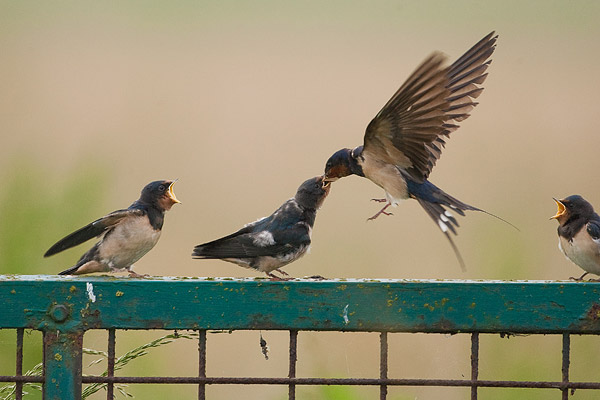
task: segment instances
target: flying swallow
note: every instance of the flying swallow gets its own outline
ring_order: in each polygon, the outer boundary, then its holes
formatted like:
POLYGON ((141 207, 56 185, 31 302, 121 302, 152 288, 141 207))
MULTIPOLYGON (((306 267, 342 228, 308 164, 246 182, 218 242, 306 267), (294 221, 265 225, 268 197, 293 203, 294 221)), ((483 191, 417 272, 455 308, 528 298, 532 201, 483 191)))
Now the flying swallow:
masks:
POLYGON ((311 242, 311 235, 317 212, 323 203, 330 190, 330 183, 324 181, 322 175, 306 181, 299 187, 295 196, 284 203, 271 215, 248 224, 236 232, 227 236, 210 242, 195 246, 192 255, 194 259, 219 259, 262 272, 274 280, 282 279, 271 272, 276 271, 284 275, 289 275, 280 268, 302 257, 309 249, 311 242))
POLYGON ((495 50, 497 36, 492 32, 483 38, 450 66, 444 66, 447 57, 437 52, 433 53, 415 70, 369 124, 366 130, 363 144, 351 150, 347 148, 337 151, 328 159, 325 169, 325 181, 333 181, 352 174, 367 178, 385 190, 386 199, 372 199, 387 204, 368 220, 376 219, 380 214, 391 215, 385 210, 391 205, 396 206, 402 199, 415 198, 426 212, 435 222, 447 238, 464 270, 464 262, 449 233, 457 234, 456 229, 459 225, 451 210, 464 217, 464 211, 479 211, 489 214, 485 211, 465 203, 449 195, 428 180, 429 175, 440 156, 446 140, 458 127, 458 123, 469 117, 469 112, 479 103, 473 102, 483 91, 481 85, 487 77, 486 71, 491 62, 489 58, 495 50))
POLYGON ((160 238, 165 213, 176 203, 180 203, 173 191, 174 181, 165 180, 151 182, 143 188, 140 198, 125 210, 118 210, 92 222, 60 240, 45 253, 44 258, 80 244, 95 237, 100 237, 99 241, 89 250, 85 253, 73 267, 59 273, 59 275, 76 275, 97 272, 113 272, 126 269, 132 277, 139 276, 132 270, 133 264, 154 247, 160 238))
POLYGON ((594 210, 593 206, 579 195, 572 195, 561 200, 554 199, 558 207, 557 213, 550 219, 556 219, 559 224, 558 230, 559 242, 559 248, 567 258, 580 267, 586 272, 579 278, 571 278, 580 281, 589 273, 600 275, 600 217, 594 210))

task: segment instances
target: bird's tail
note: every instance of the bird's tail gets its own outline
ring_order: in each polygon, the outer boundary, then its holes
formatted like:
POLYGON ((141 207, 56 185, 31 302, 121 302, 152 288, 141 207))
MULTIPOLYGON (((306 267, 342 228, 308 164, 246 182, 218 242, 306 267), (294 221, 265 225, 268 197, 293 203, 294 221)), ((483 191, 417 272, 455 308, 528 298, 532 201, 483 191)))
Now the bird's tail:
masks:
POLYGON ((476 211, 484 213, 502 221, 516 229, 519 230, 516 226, 500 217, 481 209, 465 203, 451 196, 427 180, 420 184, 407 179, 408 189, 411 197, 415 198, 426 212, 434 221, 447 238, 456 255, 462 270, 465 271, 465 265, 461 255, 452 238, 449 232, 457 235, 458 222, 451 212, 451 210, 464 217, 466 211, 476 211))
POLYGON ((58 273, 58 275, 74 275, 74 272, 81 266, 78 264, 68 269, 58 273))

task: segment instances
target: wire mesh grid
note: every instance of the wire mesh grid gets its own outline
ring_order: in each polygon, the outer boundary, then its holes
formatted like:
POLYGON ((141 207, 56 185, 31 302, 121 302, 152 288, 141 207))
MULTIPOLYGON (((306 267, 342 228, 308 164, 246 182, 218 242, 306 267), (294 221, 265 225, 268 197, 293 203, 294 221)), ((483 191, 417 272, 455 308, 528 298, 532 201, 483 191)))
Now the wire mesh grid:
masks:
MULTIPOLYGON (((517 388, 554 389, 559 391, 562 399, 567 399, 577 389, 600 389, 600 382, 575 382, 569 380, 570 354, 570 334, 566 333, 562 335, 562 346, 561 381, 479 380, 479 365, 480 361, 479 344, 480 333, 470 333, 471 343, 470 359, 471 379, 414 379, 390 378, 388 372, 389 360, 395 356, 389 353, 388 336, 394 333, 379 332, 379 378, 324 378, 316 377, 306 378, 296 377, 298 358, 298 330, 289 330, 289 365, 287 377, 235 377, 207 375, 207 330, 198 330, 198 377, 182 376, 115 376, 116 343, 117 335, 116 329, 108 329, 107 376, 93 375, 80 375, 80 383, 85 384, 101 383, 106 385, 106 398, 110 400, 115 398, 115 384, 176 384, 197 385, 197 399, 202 400, 207 398, 206 385, 286 385, 288 389, 288 400, 296 399, 296 390, 298 386, 338 385, 349 386, 379 386, 379 399, 388 399, 388 386, 416 386, 461 387, 470 388, 470 399, 478 400, 478 389, 483 387, 494 388, 517 388)), ((0 382, 15 383, 14 398, 18 400, 23 399, 23 385, 29 383, 47 384, 45 376, 23 376, 23 343, 24 329, 19 327, 16 331, 16 358, 15 375, 7 376, 0 376, 0 382)))

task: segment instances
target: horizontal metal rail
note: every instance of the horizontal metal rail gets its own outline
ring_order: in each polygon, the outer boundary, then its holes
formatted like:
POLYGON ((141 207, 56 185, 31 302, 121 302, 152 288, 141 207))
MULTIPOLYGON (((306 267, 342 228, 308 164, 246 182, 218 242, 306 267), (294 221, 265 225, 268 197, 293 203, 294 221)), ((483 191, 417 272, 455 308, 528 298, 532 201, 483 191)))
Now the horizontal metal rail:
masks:
POLYGON ((0 296, 5 312, 0 313, 0 328, 28 328, 51 332, 80 332, 92 329, 142 329, 241 330, 248 329, 350 331, 456 333, 460 332, 523 333, 600 333, 600 284, 592 282, 512 281, 332 280, 317 281, 303 280, 276 282, 260 279, 221 279, 177 278, 125 279, 105 277, 0 276, 0 296))

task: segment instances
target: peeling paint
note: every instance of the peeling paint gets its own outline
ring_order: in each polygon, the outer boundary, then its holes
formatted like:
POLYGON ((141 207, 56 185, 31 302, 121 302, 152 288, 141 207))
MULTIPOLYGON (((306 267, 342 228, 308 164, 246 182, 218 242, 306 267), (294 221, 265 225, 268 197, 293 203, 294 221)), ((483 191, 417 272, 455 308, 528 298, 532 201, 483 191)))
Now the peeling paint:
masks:
POLYGON ((93 303, 96 301, 96 297, 93 290, 93 284, 90 282, 86 282, 86 289, 89 300, 93 303))
POLYGON ((343 319, 345 324, 347 325, 349 323, 348 312, 349 304, 346 304, 346 305, 343 310, 343 319))

